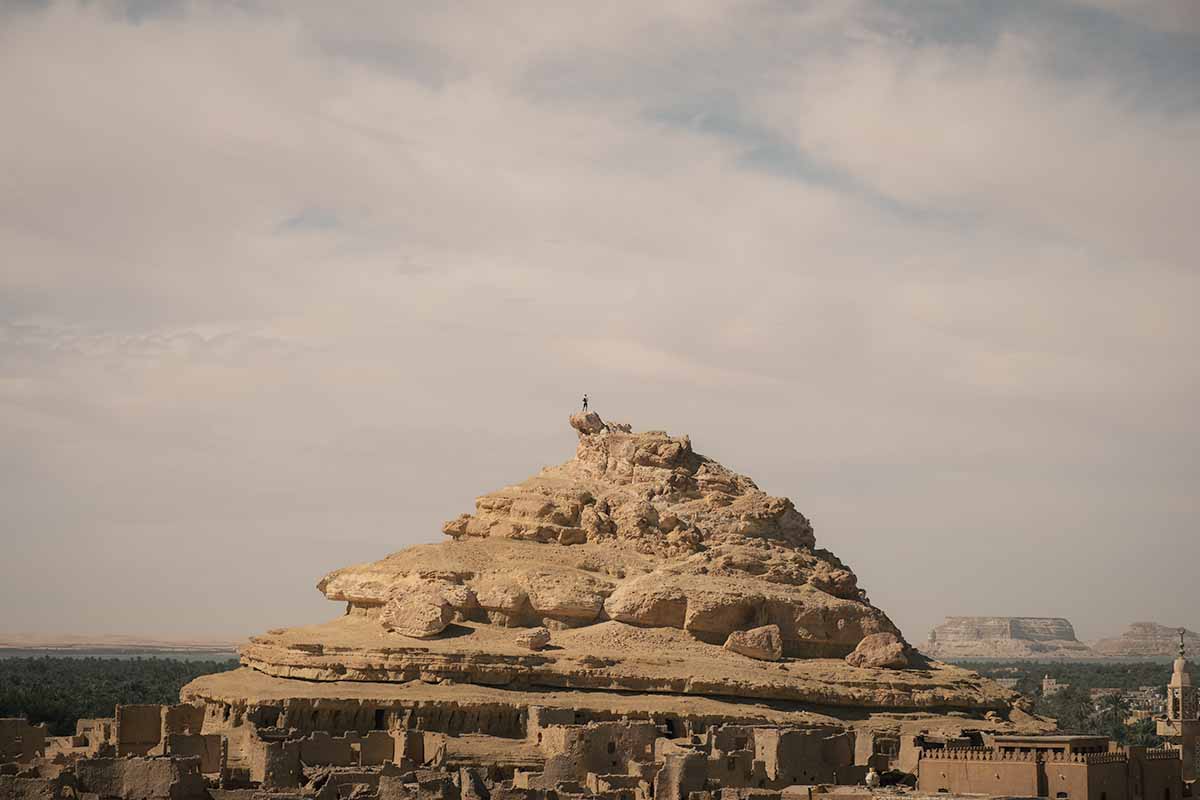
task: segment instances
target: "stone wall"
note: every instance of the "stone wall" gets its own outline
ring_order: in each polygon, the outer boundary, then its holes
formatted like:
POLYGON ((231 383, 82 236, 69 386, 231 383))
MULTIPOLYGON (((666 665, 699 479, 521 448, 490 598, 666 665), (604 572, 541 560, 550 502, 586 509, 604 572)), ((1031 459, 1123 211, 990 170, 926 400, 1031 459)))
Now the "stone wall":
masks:
POLYGON ((116 706, 114 729, 117 756, 144 756, 158 747, 162 740, 162 725, 163 705, 131 705, 116 706))
POLYGON ((937 750, 920 758, 918 788, 921 792, 936 793, 1007 795, 1025 797, 1039 797, 1041 786, 1041 766, 1034 754, 1007 754, 1003 757, 993 757, 992 750, 984 753, 973 750, 937 750))
POLYGON ((320 731, 336 735, 354 731, 363 736, 373 730, 385 731, 397 729, 427 730, 453 735, 476 733, 507 738, 525 737, 525 708, 514 704, 500 703, 424 703, 420 701, 398 701, 386 704, 346 699, 337 700, 298 698, 280 703, 243 703, 205 702, 204 732, 224 732, 250 722, 257 726, 294 729, 304 734, 320 731))
POLYGON ((15 718, 0 718, 0 763, 15 762, 26 763, 45 754, 47 731, 45 724, 31 725, 22 717, 15 718))
POLYGON ((223 756, 224 750, 224 743, 221 735, 211 734, 168 733, 163 741, 163 754, 169 756, 194 757, 198 759, 200 772, 207 774, 219 773, 225 765, 223 756))
POLYGON ((620 721, 616 722, 589 723, 585 726, 549 726, 543 729, 540 747, 547 757, 545 775, 552 780, 582 780, 590 772, 601 774, 623 771, 628 762, 646 762, 654 760, 654 743, 660 734, 657 726, 649 722, 620 721))
POLYGON ((204 781, 199 769, 199 758, 129 758, 98 758, 79 760, 74 768, 80 791, 125 800, 207 800, 208 796, 204 781))
POLYGON ((74 787, 69 783, 57 778, 52 779, 28 777, 20 777, 13 775, 0 775, 0 800, 73 800, 76 796, 74 787))
POLYGON ((705 754, 698 752, 681 752, 668 754, 664 757, 663 766, 654 783, 656 800, 686 800, 690 793, 704 789, 708 773, 708 766, 705 754))
POLYGON ((1057 800, 1179 800, 1183 795, 1181 764, 1177 751, 1168 750, 1150 750, 1135 747, 1104 753, 1069 754, 997 751, 984 748, 970 748, 932 751, 922 754, 919 766, 918 790, 928 793, 979 794, 1053 798, 1057 800))

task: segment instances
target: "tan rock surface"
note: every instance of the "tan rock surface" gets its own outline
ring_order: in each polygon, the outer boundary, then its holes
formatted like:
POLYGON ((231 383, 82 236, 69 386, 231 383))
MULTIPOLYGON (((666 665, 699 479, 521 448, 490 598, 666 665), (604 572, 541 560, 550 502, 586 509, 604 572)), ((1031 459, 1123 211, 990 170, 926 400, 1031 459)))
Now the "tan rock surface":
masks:
POLYGON ((928 656, 941 659, 995 659, 1088 658, 1094 655, 1088 646, 1078 641, 1071 623, 1064 618, 1040 617, 987 617, 953 616, 932 630, 927 643, 920 649, 928 656))
POLYGON ((180 701, 207 705, 214 720, 223 718, 228 710, 234 722, 243 718, 276 720, 280 724, 308 729, 333 719, 348 720, 362 719, 369 729, 379 707, 407 709, 410 722, 427 729, 466 734, 490 729, 493 735, 515 736, 525 734, 523 721, 530 706, 577 711, 586 719, 648 719, 685 718, 711 724, 842 725, 871 731, 957 733, 965 727, 983 731, 1028 733, 1054 730, 1053 722, 1028 716, 1015 709, 995 716, 861 710, 848 713, 847 708, 715 696, 617 692, 612 691, 544 688, 536 692, 481 685, 416 681, 405 683, 353 681, 308 681, 271 677, 245 667, 232 671, 202 676, 182 688, 180 701))
POLYGON ((267 674, 316 681, 455 682, 524 689, 544 688, 630 691, 780 700, 823 705, 883 709, 980 711, 1006 708, 1013 694, 960 668, 935 663, 926 668, 895 671, 854 668, 837 658, 787 660, 781 664, 758 661, 699 640, 676 628, 642 628, 613 621, 553 632, 554 647, 537 653, 518 645, 512 629, 478 622, 453 623, 442 635, 420 641, 385 631, 371 615, 349 614, 326 623, 253 638, 242 650, 242 663, 267 674))
POLYGON ((453 618, 453 610, 443 595, 435 590, 401 592, 392 597, 381 609, 380 620, 385 629, 413 638, 427 638, 441 633, 453 618))
POLYGON ((843 661, 866 638, 882 634, 905 648, 902 636, 885 613, 870 603, 851 570, 830 552, 817 548, 811 526, 786 498, 768 496, 750 480, 693 451, 690 439, 655 431, 633 434, 627 425, 605 423, 594 413, 571 417, 579 438, 574 459, 477 499, 475 511, 445 523, 446 543, 410 547, 375 562, 336 570, 317 586, 330 599, 347 602, 347 614, 336 621, 257 636, 242 652, 243 663, 268 675, 317 681, 455 682, 515 688, 613 690, 762 699, 848 708, 1006 710, 1013 695, 967 671, 919 660, 909 670, 854 666, 843 661), (554 646, 533 652, 514 631, 540 627, 552 630, 554 646), (783 659, 781 665, 759 661, 733 651, 739 648, 783 659))
POLYGON ((883 632, 864 637, 853 652, 846 656, 845 660, 850 666, 885 669, 902 669, 909 666, 906 644, 891 632, 883 632))
POLYGON ((778 625, 767 625, 745 631, 735 631, 730 633, 724 645, 724 649, 752 658, 765 661, 779 661, 783 656, 782 638, 778 625))
MULTIPOLYGON (((1179 643, 1179 628, 1167 626, 1152 622, 1137 622, 1130 625, 1120 636, 1101 640, 1093 644, 1093 649, 1097 654, 1105 656, 1131 658, 1164 657, 1175 657, 1179 643)), ((1200 651, 1200 634, 1185 629, 1184 640, 1189 653, 1200 651)))
POLYGON ((524 630, 517 634, 515 640, 518 646, 535 651, 543 650, 551 642, 551 635, 549 630, 543 627, 524 630))

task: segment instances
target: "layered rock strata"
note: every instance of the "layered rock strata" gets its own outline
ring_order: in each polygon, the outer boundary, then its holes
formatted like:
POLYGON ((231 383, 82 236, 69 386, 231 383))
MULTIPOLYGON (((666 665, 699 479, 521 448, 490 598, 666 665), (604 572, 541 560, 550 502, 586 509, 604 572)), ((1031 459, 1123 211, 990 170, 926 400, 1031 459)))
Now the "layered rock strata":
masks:
MULTIPOLYGON (((1098 655, 1121 658, 1144 658, 1175 657, 1179 644, 1179 628, 1166 626, 1151 622, 1137 622, 1132 624, 1120 636, 1101 640, 1093 644, 1093 649, 1098 655)), ((1200 634, 1184 629, 1184 643, 1189 652, 1200 652, 1200 634)))
POLYGON ((953 616, 932 631, 922 652, 931 657, 949 660, 1047 658, 1085 658, 1093 655, 1090 649, 1076 638, 1074 628, 1068 620, 1061 618, 1011 617, 981 617, 953 616))
MULTIPOLYGON (((811 525, 788 499, 765 494, 753 481, 694 451, 688 437, 606 423, 595 413, 570 418, 579 438, 574 459, 477 499, 474 513, 461 515, 443 526, 450 541, 407 548, 379 561, 336 570, 317 585, 328 598, 346 603, 346 615, 328 623, 256 636, 241 652, 244 665, 268 676, 311 681, 468 684, 524 691, 572 690, 653 692, 665 695, 706 696, 860 709, 983 712, 1008 710, 1014 695, 962 669, 929 662, 910 648, 886 614, 871 604, 851 570, 828 550, 818 548, 811 525)), ((237 677, 205 678, 208 692, 237 677)))

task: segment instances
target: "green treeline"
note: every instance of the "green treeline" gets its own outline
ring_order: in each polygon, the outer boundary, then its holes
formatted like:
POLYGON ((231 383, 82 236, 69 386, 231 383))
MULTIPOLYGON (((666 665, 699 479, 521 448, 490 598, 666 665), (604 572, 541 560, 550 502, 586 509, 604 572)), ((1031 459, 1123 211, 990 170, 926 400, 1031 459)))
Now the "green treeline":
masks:
POLYGON ((0 717, 26 716, 32 723, 48 723, 51 735, 74 734, 77 718, 112 717, 117 704, 155 703, 160 704, 178 703, 181 687, 198 676, 237 668, 237 661, 189 661, 166 658, 143 658, 121 659, 39 657, 0 659, 0 717))
POLYGON ((986 677, 995 678, 1016 678, 1020 680, 1018 690, 1023 694, 1032 695, 1035 689, 1040 687, 1043 677, 1048 676, 1060 682, 1065 682, 1074 687, 1086 690, 1104 688, 1134 689, 1144 686, 1166 687, 1172 672, 1172 663, 1163 661, 1146 661, 1113 663, 1079 662, 1026 663, 1010 662, 982 662, 956 661, 955 664, 978 672, 986 677))
POLYGON ((1171 676, 1171 663, 1154 662, 1097 663, 1091 662, 1054 663, 976 662, 955 662, 989 678, 1017 678, 1017 691, 1034 700, 1033 713, 1057 720, 1059 729, 1067 733, 1105 735, 1123 745, 1159 746, 1160 742, 1154 720, 1144 719, 1130 724, 1126 722, 1130 711, 1126 700, 1120 695, 1106 696, 1094 701, 1089 692, 1093 689, 1110 689, 1133 690, 1142 687, 1155 687, 1165 698, 1165 688, 1171 676), (1041 695, 1042 679, 1047 676, 1068 686, 1048 696, 1041 695))

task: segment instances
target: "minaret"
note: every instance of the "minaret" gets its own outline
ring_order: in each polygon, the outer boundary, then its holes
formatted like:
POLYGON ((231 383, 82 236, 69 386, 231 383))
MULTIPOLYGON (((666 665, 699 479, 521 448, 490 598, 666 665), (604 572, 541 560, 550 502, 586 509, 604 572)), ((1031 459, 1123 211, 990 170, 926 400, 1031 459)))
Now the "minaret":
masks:
POLYGON ((1158 734, 1180 749, 1183 762, 1183 777, 1185 781, 1196 780, 1197 739, 1200 735, 1200 706, 1197 687, 1193 685, 1186 656, 1184 637, 1185 631, 1180 629, 1179 657, 1175 660, 1172 677, 1167 689, 1167 717, 1158 723, 1158 734))

